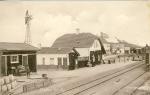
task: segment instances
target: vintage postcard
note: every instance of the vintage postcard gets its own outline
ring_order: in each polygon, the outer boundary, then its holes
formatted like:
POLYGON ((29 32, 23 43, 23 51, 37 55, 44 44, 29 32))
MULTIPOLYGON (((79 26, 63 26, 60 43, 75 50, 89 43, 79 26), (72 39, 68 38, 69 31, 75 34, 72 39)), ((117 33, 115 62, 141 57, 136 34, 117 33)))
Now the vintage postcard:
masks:
POLYGON ((150 66, 150 0, 0 0, 0 95, 150 95, 150 72, 149 74, 150 66))

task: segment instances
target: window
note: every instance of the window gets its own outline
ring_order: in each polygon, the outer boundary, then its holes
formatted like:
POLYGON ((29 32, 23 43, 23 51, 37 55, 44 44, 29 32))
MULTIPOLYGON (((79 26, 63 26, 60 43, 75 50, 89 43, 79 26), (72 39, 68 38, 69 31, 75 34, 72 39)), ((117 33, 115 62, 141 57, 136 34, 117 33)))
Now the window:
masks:
POLYGON ((19 63, 19 60, 17 55, 12 55, 11 58, 11 63, 19 63))
POLYGON ((54 63, 54 58, 50 58, 50 64, 53 65, 54 63))
POLYGON ((43 65, 45 65, 45 58, 43 56, 42 62, 43 60, 43 65))
POLYGON ((63 65, 66 66, 67 66, 67 58, 64 57, 63 60, 63 65))

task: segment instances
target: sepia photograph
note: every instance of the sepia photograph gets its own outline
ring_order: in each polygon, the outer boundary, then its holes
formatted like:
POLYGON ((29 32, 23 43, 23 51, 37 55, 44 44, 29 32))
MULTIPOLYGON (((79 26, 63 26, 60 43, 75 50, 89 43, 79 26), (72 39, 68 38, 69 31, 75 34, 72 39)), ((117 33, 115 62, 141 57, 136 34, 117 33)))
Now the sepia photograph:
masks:
POLYGON ((0 95, 150 95, 150 0, 0 0, 0 95))

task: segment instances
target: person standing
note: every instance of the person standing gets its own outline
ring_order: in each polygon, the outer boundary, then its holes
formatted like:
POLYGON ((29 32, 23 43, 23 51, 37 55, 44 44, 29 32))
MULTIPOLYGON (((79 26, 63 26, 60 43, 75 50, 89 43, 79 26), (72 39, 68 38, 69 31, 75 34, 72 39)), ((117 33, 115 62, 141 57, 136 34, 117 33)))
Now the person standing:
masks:
POLYGON ((27 79, 28 78, 30 77, 30 69, 28 65, 26 68, 27 79))

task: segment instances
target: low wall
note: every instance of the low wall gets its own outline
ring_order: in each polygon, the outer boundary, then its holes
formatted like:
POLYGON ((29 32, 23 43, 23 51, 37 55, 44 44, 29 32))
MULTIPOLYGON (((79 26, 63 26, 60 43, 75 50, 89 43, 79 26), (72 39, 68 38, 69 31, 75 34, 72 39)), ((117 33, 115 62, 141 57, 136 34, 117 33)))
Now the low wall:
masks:
POLYGON ((44 88, 42 87, 47 87, 52 84, 52 83, 51 79, 46 79, 39 81, 31 83, 30 83, 23 85, 23 93, 35 90, 35 89, 44 88))
POLYGON ((13 89, 17 86, 17 84, 16 80, 13 75, 9 75, 9 76, 2 77, 0 80, 0 93, 2 93, 2 95, 6 95, 6 93, 7 93, 13 89))

